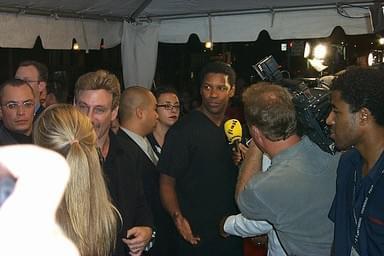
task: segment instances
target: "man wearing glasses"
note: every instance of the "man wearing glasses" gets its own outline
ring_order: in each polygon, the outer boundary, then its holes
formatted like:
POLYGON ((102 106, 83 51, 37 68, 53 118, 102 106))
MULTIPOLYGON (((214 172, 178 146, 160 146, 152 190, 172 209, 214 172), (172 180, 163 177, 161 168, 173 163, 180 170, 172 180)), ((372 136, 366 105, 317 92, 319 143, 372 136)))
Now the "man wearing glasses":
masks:
POLYGON ((35 113, 35 120, 39 114, 45 109, 40 103, 40 99, 42 95, 46 88, 48 77, 48 69, 45 65, 41 63, 36 61, 28 60, 29 61, 24 61, 20 63, 17 69, 15 74, 15 78, 26 81, 32 87, 35 99, 35 108, 34 115, 35 113))
POLYGON ((12 79, 7 81, 0 86, 0 97, 2 120, 0 124, 0 145, 21 144, 27 144, 32 143, 31 133, 34 114, 35 100, 33 90, 31 86, 23 80, 16 79, 12 79))

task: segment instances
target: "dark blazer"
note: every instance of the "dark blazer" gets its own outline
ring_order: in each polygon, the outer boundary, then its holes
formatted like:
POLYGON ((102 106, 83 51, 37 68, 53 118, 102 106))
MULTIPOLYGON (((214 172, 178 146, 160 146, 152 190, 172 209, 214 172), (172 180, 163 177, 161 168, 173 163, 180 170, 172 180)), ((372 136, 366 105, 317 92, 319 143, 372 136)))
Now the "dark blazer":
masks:
POLYGON ((123 144, 124 150, 128 152, 135 160, 135 167, 141 174, 144 187, 144 192, 149 203, 154 217, 154 222, 156 233, 156 240, 153 247, 150 251, 150 256, 173 255, 173 253, 169 251, 173 243, 172 238, 174 228, 169 216, 165 211, 161 204, 159 188, 159 173, 156 167, 145 153, 123 130, 119 129, 117 133, 120 142, 123 144))
POLYGON ((142 180, 145 194, 154 214, 156 207, 159 202, 159 173, 156 168, 156 167, 142 149, 133 141, 123 130, 119 129, 117 133, 117 137, 126 151, 134 158, 135 162, 135 167, 141 175, 142 180))
POLYGON ((111 132, 109 133, 110 143, 108 154, 103 164, 103 169, 106 182, 112 199, 114 204, 119 211, 123 222, 118 234, 116 247, 114 255, 123 256, 129 256, 129 248, 122 242, 121 238, 126 236, 127 230, 135 226, 149 226, 154 227, 152 214, 144 193, 142 181, 135 156, 124 150, 124 149, 116 135, 111 132))

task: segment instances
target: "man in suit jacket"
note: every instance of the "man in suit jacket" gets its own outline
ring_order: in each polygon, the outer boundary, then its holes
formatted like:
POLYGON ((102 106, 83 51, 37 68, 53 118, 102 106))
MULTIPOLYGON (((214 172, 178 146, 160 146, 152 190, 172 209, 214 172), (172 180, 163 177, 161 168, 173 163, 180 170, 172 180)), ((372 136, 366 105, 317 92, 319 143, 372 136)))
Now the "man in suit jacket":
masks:
POLYGON ((75 102, 80 111, 87 115, 91 120, 97 135, 101 161, 103 162, 103 169, 107 184, 114 204, 120 212, 122 219, 122 227, 119 232, 114 256, 136 256, 140 256, 152 238, 152 231, 153 221, 151 213, 144 194, 140 174, 135 166, 137 163, 133 155, 126 151, 124 147, 117 137, 110 130, 112 121, 117 117, 119 107, 120 91, 120 84, 116 76, 104 70, 100 70, 85 74, 80 77, 76 83, 75 88, 75 102))
POLYGON ((136 160, 136 166, 141 174, 144 186, 144 191, 154 216, 155 226, 157 234, 154 246, 151 250, 151 255, 172 255, 172 252, 168 251, 171 242, 168 239, 167 231, 169 231, 169 227, 166 228, 166 218, 168 217, 162 207, 159 195, 159 174, 156 168, 158 159, 151 146, 146 136, 152 133, 154 129, 158 119, 156 99, 152 93, 146 88, 138 86, 133 86, 125 90, 122 95, 120 103, 119 115, 120 119, 120 129, 117 133, 117 135, 124 145, 127 150, 136 160))

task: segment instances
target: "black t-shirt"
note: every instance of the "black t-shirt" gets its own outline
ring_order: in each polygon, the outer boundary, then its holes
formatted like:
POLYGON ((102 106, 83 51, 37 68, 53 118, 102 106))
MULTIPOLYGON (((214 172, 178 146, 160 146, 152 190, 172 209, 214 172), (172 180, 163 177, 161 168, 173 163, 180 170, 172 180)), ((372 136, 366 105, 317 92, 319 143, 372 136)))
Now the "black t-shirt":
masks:
POLYGON ((190 113, 173 126, 167 133, 161 156, 158 165, 160 172, 176 179, 176 191, 182 213, 189 221, 192 227, 194 233, 199 235, 202 239, 217 236, 218 225, 220 221, 225 215, 237 213, 237 208, 234 199, 234 194, 238 171, 237 167, 233 164, 231 156, 231 149, 226 140, 223 126, 218 127, 205 115, 199 111, 195 111, 190 113))

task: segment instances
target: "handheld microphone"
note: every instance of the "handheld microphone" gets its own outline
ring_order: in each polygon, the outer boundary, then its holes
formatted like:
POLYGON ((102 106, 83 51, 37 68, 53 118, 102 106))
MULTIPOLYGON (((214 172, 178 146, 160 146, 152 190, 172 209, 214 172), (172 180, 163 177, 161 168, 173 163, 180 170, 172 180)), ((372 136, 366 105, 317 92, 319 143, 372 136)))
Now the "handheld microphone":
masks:
POLYGON ((239 144, 242 138, 242 128, 240 123, 239 120, 235 119, 228 119, 224 124, 224 130, 227 138, 230 144, 233 144, 237 152, 239 152, 239 144))

